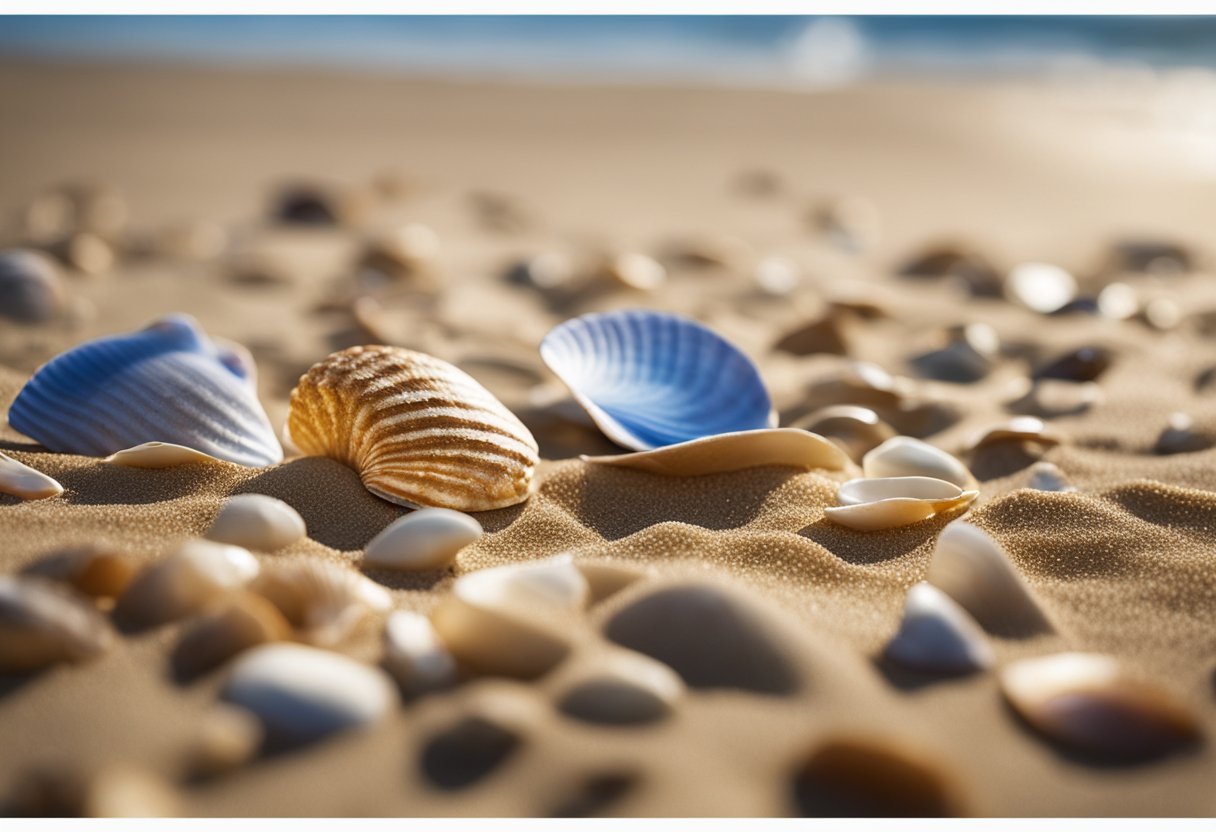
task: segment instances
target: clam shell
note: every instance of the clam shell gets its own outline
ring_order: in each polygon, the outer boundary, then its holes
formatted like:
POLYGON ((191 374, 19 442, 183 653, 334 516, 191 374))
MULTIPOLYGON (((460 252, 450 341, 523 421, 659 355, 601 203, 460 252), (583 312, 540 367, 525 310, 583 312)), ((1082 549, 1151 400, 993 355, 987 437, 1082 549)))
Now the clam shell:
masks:
POLYGON ((150 469, 160 469, 189 464, 214 464, 222 461, 215 457, 192 448, 166 442, 152 441, 119 451, 104 458, 102 462, 123 466, 150 469))
POLYGON ((248 709, 258 716, 272 741, 292 745, 316 741, 337 733, 367 727, 383 719, 398 699, 390 678, 382 671, 335 653, 295 644, 271 644, 254 648, 237 660, 222 690, 223 699, 248 709))
POLYGON ((481 672, 528 678, 540 676, 565 658, 570 648, 568 627, 561 627, 586 606, 589 593, 587 581, 567 555, 541 561, 486 569, 462 576, 453 585, 451 594, 442 599, 432 614, 432 623, 443 642, 464 663, 481 672))
POLYGON ((120 617, 149 625, 161 624, 196 613, 213 600, 245 585, 259 573, 259 563, 248 551, 240 547, 203 540, 190 540, 181 545, 177 550, 147 567, 134 579, 119 598, 115 612, 120 617))
POLYGON ((38 500, 61 495, 65 489, 59 482, 47 475, 16 460, 0 451, 0 493, 12 495, 24 500, 38 500))
POLYGON ((1053 630, 1052 626, 1027 586, 1015 569, 1003 548, 984 531, 965 522, 955 521, 946 527, 939 537, 929 565, 927 580, 951 597, 975 617, 977 621, 989 631, 1012 635, 1030 635, 1053 630))
POLYGON ((941 513, 960 510, 970 505, 979 494, 973 490, 964 490, 949 482, 928 477, 909 476, 850 480, 841 486, 837 494, 838 506, 825 508, 825 516, 832 521, 859 531, 878 531, 916 523, 941 513))
POLYGON ((364 568, 389 569, 407 571, 425 571, 445 569, 453 563, 459 551, 477 540, 483 533, 481 525, 472 517, 449 509, 428 508, 415 511, 393 522, 367 544, 363 562, 364 568))
POLYGON ((266 567, 249 588, 274 604, 305 641, 321 646, 331 646, 340 642, 370 613, 387 611, 393 602, 388 590, 359 573, 334 563, 313 558, 274 561, 266 567))
POLYGON ((928 477, 947 481, 963 489, 974 488, 975 480, 964 464, 949 454, 923 441, 906 436, 896 436, 873 449, 864 456, 862 464, 864 475, 871 478, 918 477, 928 477))
POLYGON ((944 593, 929 583, 922 582, 912 587, 907 594, 902 621, 898 631, 885 648, 884 654, 887 659, 914 670, 952 674, 963 674, 992 667, 994 660, 993 652, 982 630, 970 615, 944 593))
POLYGON ((1041 735, 1073 749, 1129 761, 1155 758, 1201 739, 1201 730, 1195 715, 1167 689, 1130 676, 1113 657, 1097 654, 1066 653, 1020 660, 1003 668, 999 676, 1003 694, 1019 715, 1041 735))
POLYGON ((137 571, 136 563, 120 551, 105 543, 90 543, 80 546, 56 551, 30 565, 24 570, 25 574, 39 576, 70 585, 76 590, 91 597, 102 598, 114 598, 120 595, 130 583, 137 571))
POLYGON ((137 332, 93 340, 60 355, 38 369, 13 402, 8 415, 10 425, 51 450, 102 457, 147 441, 165 441, 183 445, 244 466, 271 465, 282 461, 282 452, 249 376, 247 357, 209 340, 190 316, 173 314, 137 332))
POLYGON ((417 613, 403 610, 392 613, 386 621, 384 633, 384 666, 407 694, 415 694, 447 687, 457 680, 457 667, 455 658, 439 639, 429 619, 417 613))
POLYGON ((412 507, 430 506, 477 512, 509 506, 527 499, 538 457, 538 446, 527 428, 479 383, 453 365, 428 355, 396 347, 358 346, 331 355, 308 370, 292 393, 287 428, 292 443, 307 454, 333 457, 357 470, 367 490, 391 502, 412 507))
POLYGON ((21 323, 40 323, 53 319, 63 311, 66 303, 66 293, 58 267, 53 260, 40 252, 16 249, 0 252, 0 317, 21 323))
POLYGON ((541 358, 566 385, 609 440, 639 452, 717 434, 775 427, 776 419, 769 396, 754 364, 734 346, 704 326, 686 318, 653 311, 633 310, 581 316, 559 325, 546 336, 540 345, 541 358))
POLYGON ((831 471, 846 470, 851 463, 840 448, 822 437, 804 430, 788 428, 773 428, 718 434, 646 451, 612 456, 581 457, 585 462, 633 469, 668 476, 697 476, 730 472, 768 465, 790 466, 807 470, 824 469, 831 471))
POLYGON ((266 495, 250 493, 234 495, 224 503, 206 534, 206 539, 263 551, 272 551, 291 545, 306 536, 306 526, 304 520, 295 509, 281 500, 266 495))
POLYGON ((84 597, 42 578, 0 576, 0 672, 22 672, 36 669, 61 661, 77 661, 94 657, 106 651, 114 641, 112 630, 107 622, 84 597))

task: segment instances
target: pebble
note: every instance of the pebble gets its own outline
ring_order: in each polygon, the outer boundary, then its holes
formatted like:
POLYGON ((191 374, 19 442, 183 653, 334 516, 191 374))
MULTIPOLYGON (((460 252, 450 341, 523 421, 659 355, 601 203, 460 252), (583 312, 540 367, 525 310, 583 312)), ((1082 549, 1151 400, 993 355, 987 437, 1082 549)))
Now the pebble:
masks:
POLYGON ((568 681, 564 691, 559 694, 559 709, 568 716, 595 724, 622 725, 651 723, 668 717, 685 694, 685 686, 680 677, 667 666, 643 655, 624 651, 615 651, 597 662, 591 663, 568 681))
POLYGON ((249 493, 234 495, 226 500, 206 534, 206 539, 262 551, 274 551, 292 544, 306 537, 306 525, 299 513, 284 501, 266 495, 249 493))
POLYGON ((691 688, 733 688, 770 695, 787 695, 800 688, 802 680, 767 610, 731 591, 710 584, 687 583, 668 586, 642 596, 616 612, 604 625, 604 633, 611 641, 661 661, 677 672, 691 688))
POLYGON ((435 786, 448 791, 463 789, 481 781, 499 769, 522 749, 540 718, 540 703, 531 691, 514 686, 493 685, 476 690, 462 706, 465 713, 447 727, 430 738, 424 747, 420 762, 423 775, 435 786))
POLYGON ((1112 363, 1113 355, 1112 351, 1103 347, 1081 347, 1057 357, 1037 368, 1031 376, 1035 379, 1060 379, 1068 381, 1085 382, 1095 381, 1106 372, 1112 363))
POLYGON ((454 562, 459 552, 479 539, 484 531, 476 519, 459 511, 441 508, 423 508, 409 513, 393 522, 368 543, 363 560, 363 568, 409 571, 434 571, 448 569, 454 562))
POLYGON ((52 259, 38 251, 19 249, 0 251, 0 317, 20 323, 31 324, 41 323, 54 319, 64 311, 67 301, 67 293, 57 265, 52 259))
POLYGON ((368 727, 383 719, 398 700, 391 678, 384 672, 336 653, 296 644, 271 644, 254 648, 238 659, 224 685, 222 695, 225 700, 248 709, 260 719, 271 742, 293 745, 313 742, 341 732, 368 727))
POLYGON ((1195 429, 1193 420, 1187 413, 1175 412, 1168 417, 1167 424, 1157 438, 1152 451, 1160 455, 1167 455, 1198 452, 1212 447, 1214 440, 1195 429))

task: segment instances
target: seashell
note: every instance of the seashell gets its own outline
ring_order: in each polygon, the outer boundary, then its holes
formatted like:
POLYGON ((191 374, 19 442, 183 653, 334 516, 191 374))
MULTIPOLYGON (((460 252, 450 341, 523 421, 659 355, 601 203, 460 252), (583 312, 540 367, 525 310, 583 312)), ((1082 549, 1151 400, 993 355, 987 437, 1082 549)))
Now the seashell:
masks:
POLYGON ((636 453, 597 457, 581 456, 584 462, 628 468, 666 476, 697 476, 732 472, 761 466, 774 465, 788 466, 807 470, 824 469, 831 471, 847 470, 850 462, 837 446, 820 436, 803 430, 787 428, 773 428, 718 434, 636 453))
POLYGON ((959 784, 925 756, 919 749, 902 743, 863 737, 834 737, 824 742, 798 766, 794 779, 794 798, 803 817, 958 817, 966 814, 959 784))
POLYGON ((1080 414, 1103 402, 1105 397, 1102 388, 1095 382, 1076 382, 1053 379, 1040 379, 1032 384, 1026 392, 1018 398, 1007 403, 1006 407, 1013 412, 1048 418, 1080 414))
POLYGON ((49 249, 63 264, 89 276, 98 276, 106 273, 112 269, 116 261, 116 255, 112 245, 99 235, 88 231, 83 231, 72 235, 58 242, 49 249))
POLYGON ((933 435, 951 427, 962 419, 964 415, 959 406, 941 400, 921 401, 902 401, 897 408, 885 411, 884 416, 895 429, 897 433, 919 438, 933 435))
POLYGON ((1037 368, 1032 375, 1033 380, 1048 378, 1082 382, 1096 381, 1109 367, 1113 357, 1111 350, 1103 347, 1082 347, 1066 353, 1037 368))
POLYGON ((685 694, 685 685, 679 676, 667 666, 646 656, 628 651, 614 651, 575 675, 558 696, 558 708, 567 715, 590 723, 610 725, 626 725, 650 723, 667 718, 685 694))
POLYGON ((448 509, 436 508, 424 508, 410 513, 393 522, 368 543, 363 560, 364 568, 388 569, 407 571, 427 571, 447 569, 453 563, 460 550, 478 540, 484 532, 479 522, 468 515, 448 509))
POLYGON ((0 673, 32 671, 61 661, 78 661, 92 658, 108 650, 114 640, 111 627, 86 598, 56 584, 40 578, 2 575, 0 579, 0 673))
POLYGON ((258 719, 244 708, 218 703, 209 708, 200 719, 190 752, 189 768, 194 778, 211 778, 237 769, 255 757, 264 739, 264 732, 258 719))
POLYGON ((568 555, 545 560, 499 567, 472 572, 457 579, 450 594, 441 600, 430 618, 441 639, 458 659, 479 672, 529 678, 540 676, 564 659, 570 648, 568 628, 562 626, 586 606, 589 590, 587 582, 568 555))
POLYGON ((611 257, 602 265, 601 272, 605 277, 626 288, 644 291, 653 291, 663 286, 667 279, 667 270, 661 263, 647 255, 636 252, 624 252, 611 257))
POLYGON ((1060 310, 1075 298, 1078 288, 1076 280, 1070 273, 1056 265, 1037 262, 1027 262, 1014 267, 1005 278, 1005 293, 1008 298, 1031 310, 1044 314, 1049 314, 1060 310))
POLYGON ((927 581, 942 590, 965 609, 988 631, 1007 635, 1022 636, 1052 631, 1053 627, 1000 544, 979 528, 961 521, 955 521, 947 526, 939 536, 928 568, 927 581))
POLYGON ((21 323, 41 323, 55 318, 64 310, 67 300, 67 294, 57 266, 54 261, 40 252, 21 249, 11 249, 0 252, 0 317, 21 323))
POLYGON ((777 298, 790 296, 802 283, 802 271, 795 261, 788 258, 776 256, 769 256, 758 261, 752 273, 755 285, 763 294, 777 298))
POLYGON ((850 352, 848 342, 839 316, 830 313, 800 326, 782 336, 774 345, 773 349, 799 356, 822 354, 846 355, 850 352))
POLYGON ((412 223, 376 235, 369 239, 356 267, 360 275, 373 274, 391 280, 403 280, 429 277, 435 269, 441 248, 439 235, 427 225, 412 223))
POLYGON ((160 469, 189 464, 213 464, 221 462, 218 458, 191 448, 172 443, 152 441, 141 444, 112 454, 102 460, 106 463, 138 468, 160 469))
POLYGON ((539 447, 526 427, 479 383, 453 365, 428 355, 393 346, 354 347, 334 354, 310 368, 292 392, 287 428, 291 441, 305 453, 333 457, 357 470, 367 490, 388 501, 412 507, 432 506, 467 511, 480 511, 512 506, 528 498, 539 447))
POLYGON ((617 561, 579 559, 575 565, 588 583, 591 604, 596 604, 647 576, 647 572, 644 567, 631 565, 617 561))
POLYGON ((928 247, 904 263, 899 269, 900 276, 915 279, 934 279, 949 278, 964 287, 971 296, 992 297, 1001 295, 1002 282, 999 274, 988 258, 970 247, 951 243, 943 243, 928 247))
POLYGON ((744 596, 713 585, 701 583, 680 583, 662 588, 638 598, 616 612, 603 627, 608 640, 662 662, 675 670, 689 687, 702 689, 731 688, 771 695, 788 695, 799 689, 802 680, 773 614, 744 596))
POLYGON ((849 368, 818 380, 808 387, 807 395, 809 399, 825 404, 845 404, 881 408, 894 408, 900 406, 903 396, 899 381, 878 365, 867 362, 854 362, 849 368))
POLYGON ((1126 320, 1136 315, 1141 309, 1141 302, 1138 294, 1135 289, 1126 283, 1115 282, 1107 285, 1098 293, 1097 302, 1099 313, 1104 317, 1115 320, 1126 320))
POLYGON ((138 574, 118 599, 115 612, 119 617, 147 625, 155 625, 182 618, 198 612, 215 599, 242 587, 259 574, 259 562, 244 548, 203 540, 188 540, 172 553, 148 566, 138 574))
POLYGON ((968 442, 969 449, 973 451, 1004 442, 1036 442, 1046 445, 1060 444, 1061 438, 1055 433, 1040 419, 1030 416, 1019 416, 986 429, 968 442))
POLYGON ((582 316, 563 323, 546 335, 540 346, 541 356, 610 440, 633 450, 647 450, 716 434, 775 427, 776 415, 757 369, 745 355, 715 333, 692 320, 664 313, 636 310, 582 316))
POLYGON ((304 640, 320 646, 329 646, 342 642, 370 612, 386 612, 392 605, 392 595, 382 586, 353 570, 334 563, 314 558, 298 558, 271 562, 250 585, 249 589, 273 603, 304 640))
POLYGON ((61 495, 64 490, 61 484, 49 476, 5 454, 0 451, 0 492, 26 500, 39 500, 61 495))
POLYGON ((62 354, 40 367, 15 398, 8 415, 11 426, 52 450, 102 457, 151 440, 177 443, 241 465, 270 465, 282 461, 282 451, 256 395, 245 356, 210 340, 189 315, 171 315, 138 332, 93 340, 62 354))
POLYGON ((841 448, 854 461, 859 461, 864 454, 896 435, 895 431, 871 409, 853 405, 832 405, 817 410, 797 421, 793 426, 825 437, 841 448))
POLYGON ((406 693, 412 695, 448 687, 457 680, 457 667, 455 658, 442 643, 428 618, 417 613, 403 610, 392 613, 386 621, 384 633, 384 666, 406 693))
POLYGON ((947 595, 929 583, 922 582, 912 587, 907 594, 902 620, 898 631, 885 647, 884 656, 889 660, 914 670, 950 674, 964 674, 992 667, 996 658, 983 632, 971 616, 947 595))
POLYGON ((1107 267, 1108 271, 1130 273, 1145 273, 1161 276, 1167 276, 1181 274, 1191 271, 1195 265, 1193 253, 1184 246, 1178 243, 1164 240, 1140 239, 1134 239, 1119 242, 1112 246, 1107 267))
POLYGON ((496 687, 477 691, 476 700, 464 706, 466 713, 427 741, 420 759, 422 772, 432 785, 448 791, 466 788, 490 775, 524 746, 526 736, 533 731, 538 720, 538 704, 530 693, 522 690, 496 687))
POLYGON ((1175 412, 1168 417, 1167 424, 1158 437, 1153 448, 1153 452, 1160 455, 1167 455, 1196 452, 1212 447, 1213 440, 1195 430, 1193 420, 1187 413, 1175 412))
POLYGON ((316 226, 330 226, 342 224, 348 219, 345 207, 338 196, 317 186, 302 183, 283 186, 275 196, 272 208, 272 218, 281 223, 291 225, 316 226))
POLYGON ((858 531, 878 531, 916 523, 942 513, 958 511, 967 507, 978 495, 978 491, 962 489, 952 483, 928 477, 908 476, 900 477, 855 479, 842 484, 837 494, 838 506, 825 508, 825 516, 830 520, 858 531))
POLYGON ((398 698, 390 677, 381 670, 332 652, 296 644, 270 644, 253 648, 238 659, 224 685, 221 695, 225 700, 248 709, 260 719, 270 742, 286 745, 297 745, 316 741, 341 732, 369 727, 386 717, 398 698))
POLYGON ((1029 725, 1045 737, 1071 749, 1130 762, 1155 758, 1202 740, 1201 728, 1194 714, 1166 688, 1130 676, 1113 657, 1098 654, 1064 653, 1020 660, 1003 668, 999 675, 1002 691, 1013 708, 1029 725))
POLYGON ((1166 297, 1160 297, 1149 300, 1137 318, 1152 328, 1161 331, 1170 330, 1178 326, 1182 319, 1183 313, 1181 307, 1174 299, 1166 297))
POLYGON ((137 572, 137 566, 133 560, 106 543, 89 543, 83 545, 54 552, 28 566, 23 573, 67 584, 77 591, 94 598, 116 598, 125 590, 137 572))
POLYGON ((1062 470, 1056 465, 1050 462, 1040 461, 1031 466, 1029 479, 1027 487, 1038 490, 1054 492, 1076 492, 1076 488, 1068 483, 1062 470))
POLYGON ((754 257, 754 251, 749 243, 738 237, 729 235, 721 235, 678 241, 669 248, 668 256, 683 265, 695 268, 714 269, 742 269, 744 265, 754 257))
POLYGON ((569 256, 560 252, 546 252, 514 264, 507 270, 506 279, 512 284, 530 287, 542 291, 556 289, 572 282, 575 276, 574 264, 569 256))
POLYGON ((895 436, 864 455, 862 464, 864 475, 869 478, 928 477, 947 481, 967 490, 975 485, 975 480, 964 464, 949 454, 925 442, 906 436, 895 436))
POLYGON ((923 377, 958 383, 974 383, 988 375, 999 352, 1000 342, 996 332, 988 324, 975 323, 955 328, 949 333, 947 346, 914 356, 909 363, 923 377))
POLYGON ((273 551, 291 545, 306 536, 306 526, 304 520, 295 509, 283 501, 266 495, 249 493, 231 496, 226 500, 205 536, 209 540, 265 551, 273 551))
POLYGON ((172 660, 175 671, 180 678, 189 679, 213 669, 243 651, 260 644, 288 639, 291 634, 291 626, 271 602, 256 594, 245 592, 226 599, 205 615, 193 621, 183 634, 173 653, 172 660))

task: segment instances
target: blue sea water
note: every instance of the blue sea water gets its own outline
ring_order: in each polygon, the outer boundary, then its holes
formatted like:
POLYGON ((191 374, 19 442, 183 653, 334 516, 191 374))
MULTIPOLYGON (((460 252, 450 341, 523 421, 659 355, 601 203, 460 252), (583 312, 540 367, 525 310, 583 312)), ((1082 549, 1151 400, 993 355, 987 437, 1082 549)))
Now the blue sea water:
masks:
POLYGON ((1060 68, 1117 65, 1216 70, 1216 17, 998 17, 888 16, 837 18, 774 16, 246 16, 121 16, 99 17, 28 16, 0 18, 0 57, 31 56, 49 60, 110 60, 132 62, 359 69, 441 76, 514 78, 528 81, 663 82, 767 86, 830 85, 878 75, 910 74, 1036 73, 1060 68))

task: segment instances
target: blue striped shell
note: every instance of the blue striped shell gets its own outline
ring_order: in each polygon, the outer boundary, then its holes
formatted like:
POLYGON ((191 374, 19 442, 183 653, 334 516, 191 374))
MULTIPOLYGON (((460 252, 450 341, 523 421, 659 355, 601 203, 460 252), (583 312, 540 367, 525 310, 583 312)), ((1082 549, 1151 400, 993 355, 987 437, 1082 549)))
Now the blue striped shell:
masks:
POLYGON ((777 423, 768 393, 754 364, 732 344, 697 322, 678 316, 644 309, 585 315, 562 323, 546 336, 539 347, 543 360, 566 385, 602 431, 614 442, 635 450, 648 450, 716 434, 772 427, 777 423))
POLYGON ((253 363, 241 346, 212 342, 189 315, 170 315, 137 332, 94 339, 56 357, 37 370, 12 403, 8 416, 10 426, 52 450, 101 457, 151 440, 179 444, 241 465, 260 466, 281 462, 283 452, 256 394, 253 363))

